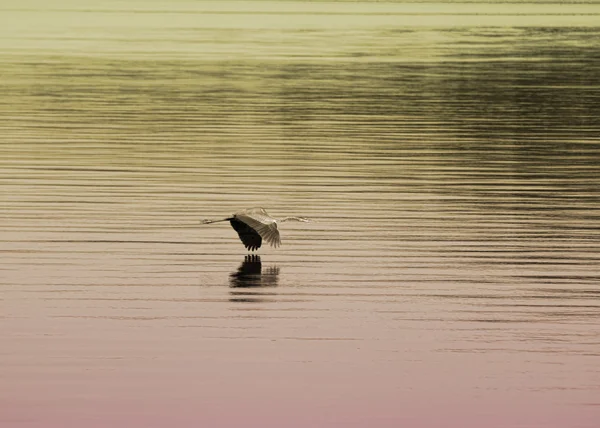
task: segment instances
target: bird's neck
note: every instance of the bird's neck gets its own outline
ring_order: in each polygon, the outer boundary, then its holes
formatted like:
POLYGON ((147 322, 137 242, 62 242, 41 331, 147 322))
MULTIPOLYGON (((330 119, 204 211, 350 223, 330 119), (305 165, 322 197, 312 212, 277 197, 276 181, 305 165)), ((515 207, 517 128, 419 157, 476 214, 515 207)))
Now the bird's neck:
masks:
POLYGON ((286 217, 282 219, 277 220, 279 221, 277 222, 293 221, 304 222, 308 222, 309 220, 305 218, 301 217, 286 217))

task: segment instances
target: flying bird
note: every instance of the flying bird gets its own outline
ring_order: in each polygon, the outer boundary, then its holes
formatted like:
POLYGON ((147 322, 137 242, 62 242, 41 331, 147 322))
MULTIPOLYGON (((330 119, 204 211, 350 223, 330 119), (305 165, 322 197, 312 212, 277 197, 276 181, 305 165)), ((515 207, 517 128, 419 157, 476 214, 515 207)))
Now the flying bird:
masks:
POLYGON ((278 230, 277 223, 281 223, 287 221, 292 221, 309 222, 309 219, 302 217, 289 217, 278 219, 272 217, 262 208, 250 208, 238 212, 227 218, 219 220, 203 220, 202 224, 209 224, 217 222, 229 221, 234 230, 238 233, 240 239, 246 248, 250 251, 254 251, 261 247, 263 239, 273 247, 277 247, 281 245, 280 235, 278 230))

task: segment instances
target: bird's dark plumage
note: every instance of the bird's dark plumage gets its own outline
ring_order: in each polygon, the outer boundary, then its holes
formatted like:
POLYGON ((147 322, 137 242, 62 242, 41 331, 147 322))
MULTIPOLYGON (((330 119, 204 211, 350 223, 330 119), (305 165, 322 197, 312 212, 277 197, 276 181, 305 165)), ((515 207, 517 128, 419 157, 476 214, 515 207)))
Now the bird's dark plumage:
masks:
POLYGON ((261 247, 263 239, 267 243, 274 247, 281 245, 281 240, 277 225, 278 222, 293 221, 308 222, 309 220, 303 217, 289 217, 278 219, 270 216, 263 208, 258 207, 239 211, 232 216, 221 220, 203 220, 202 224, 209 224, 219 222, 229 221, 231 225, 238 234, 243 244, 248 250, 253 251, 261 247))
POLYGON ((243 222, 238 220, 234 218, 229 219, 231 225, 235 230, 238 234, 241 240, 244 245, 248 250, 253 251, 261 247, 262 243, 262 239, 260 235, 252 228, 243 222))

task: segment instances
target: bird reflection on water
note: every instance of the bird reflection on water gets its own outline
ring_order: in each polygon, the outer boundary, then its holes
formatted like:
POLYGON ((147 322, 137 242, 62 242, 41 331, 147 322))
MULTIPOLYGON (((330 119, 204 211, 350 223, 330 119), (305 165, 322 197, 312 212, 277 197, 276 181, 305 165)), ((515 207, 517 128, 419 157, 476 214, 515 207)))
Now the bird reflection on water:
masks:
POLYGON ((260 256, 256 255, 247 255, 236 271, 230 274, 231 301, 242 302, 265 302, 269 300, 265 297, 274 296, 274 292, 265 292, 263 288, 272 287, 276 287, 278 284, 279 267, 275 266, 268 267, 263 270, 260 256))

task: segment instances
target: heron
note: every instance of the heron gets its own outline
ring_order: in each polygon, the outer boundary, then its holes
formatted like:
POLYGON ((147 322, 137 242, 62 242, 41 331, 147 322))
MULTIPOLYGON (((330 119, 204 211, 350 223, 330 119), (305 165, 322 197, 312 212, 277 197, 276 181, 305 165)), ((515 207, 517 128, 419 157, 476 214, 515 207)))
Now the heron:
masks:
POLYGON ((277 247, 281 245, 280 235, 278 230, 277 223, 281 223, 287 221, 309 222, 310 220, 304 217, 288 217, 280 219, 275 218, 269 215, 264 208, 257 207, 257 208, 244 209, 227 218, 218 220, 203 220, 202 224, 210 224, 220 222, 229 221, 234 230, 238 233, 240 239, 245 247, 250 251, 254 251, 261 247, 263 239, 273 247, 277 247))

